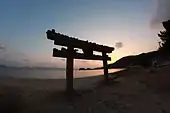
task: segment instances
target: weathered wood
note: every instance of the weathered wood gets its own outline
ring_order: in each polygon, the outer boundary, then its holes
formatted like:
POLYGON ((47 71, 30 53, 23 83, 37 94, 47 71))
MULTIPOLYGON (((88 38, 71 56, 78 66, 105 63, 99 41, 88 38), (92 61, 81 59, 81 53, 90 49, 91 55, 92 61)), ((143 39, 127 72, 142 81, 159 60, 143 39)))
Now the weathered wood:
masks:
POLYGON ((66 63, 67 61, 66 66, 66 92, 69 94, 73 92, 74 91, 73 84, 73 70, 74 60, 71 54, 72 54, 73 48, 72 47, 68 47, 68 51, 70 54, 67 58, 67 59, 66 63))
POLYGON ((103 60, 104 74, 105 83, 106 82, 108 82, 108 69, 107 58, 107 54, 104 52, 102 52, 103 60))
MULTIPOLYGON (((80 53, 73 53, 72 56, 74 59, 80 59, 93 60, 103 60, 103 56, 98 55, 86 56, 84 54, 80 53)), ((53 57, 59 57, 68 58, 70 55, 67 51, 63 52, 65 51, 61 51, 59 50, 54 48, 53 51, 53 57)), ((106 60, 111 60, 111 58, 106 55, 105 58, 106 56, 106 60)))
POLYGON ((93 43, 86 41, 80 40, 76 38, 70 37, 59 33, 55 33, 55 31, 51 31, 49 30, 45 33, 47 33, 47 38, 51 40, 54 40, 54 44, 56 45, 67 46, 71 46, 75 48, 86 49, 88 48, 93 50, 94 51, 102 52, 111 53, 114 49, 113 47, 109 47, 107 46, 101 45, 94 43, 93 43))

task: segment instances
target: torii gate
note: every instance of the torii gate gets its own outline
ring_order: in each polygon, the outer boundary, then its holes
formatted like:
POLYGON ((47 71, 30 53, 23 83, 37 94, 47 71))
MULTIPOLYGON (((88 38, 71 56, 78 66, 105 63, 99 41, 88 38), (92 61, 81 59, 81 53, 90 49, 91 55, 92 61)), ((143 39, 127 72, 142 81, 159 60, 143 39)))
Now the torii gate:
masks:
POLYGON ((67 48, 68 49, 63 48, 60 50, 59 50, 55 48, 53 50, 53 57, 60 57, 67 58, 66 65, 66 92, 71 93, 74 91, 73 84, 73 67, 74 59, 78 59, 95 60, 101 60, 103 61, 104 73, 104 78, 106 83, 108 80, 108 69, 107 60, 112 60, 110 59, 112 58, 108 57, 107 53, 113 53, 111 52, 115 49, 112 47, 105 46, 90 42, 77 39, 77 38, 70 37, 59 33, 56 33, 54 29, 51 30, 49 30, 45 33, 47 34, 47 39, 54 40, 54 45, 66 46, 67 48), (93 52, 94 51, 102 52, 102 56, 100 55, 94 55, 93 52), (78 48, 83 50, 83 53, 79 53, 73 48, 78 48))

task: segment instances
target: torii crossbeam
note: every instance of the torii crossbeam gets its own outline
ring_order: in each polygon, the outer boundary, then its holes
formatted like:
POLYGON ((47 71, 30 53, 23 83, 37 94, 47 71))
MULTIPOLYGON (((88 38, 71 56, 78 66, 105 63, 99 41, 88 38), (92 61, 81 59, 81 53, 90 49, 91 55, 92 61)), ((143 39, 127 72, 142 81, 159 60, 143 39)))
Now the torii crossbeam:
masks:
POLYGON ((73 84, 73 67, 74 59, 78 59, 95 60, 101 60, 103 61, 104 73, 104 78, 106 83, 108 80, 108 69, 107 60, 111 60, 110 56, 109 58, 107 54, 108 53, 113 53, 111 52, 115 49, 112 47, 110 47, 86 41, 80 40, 76 38, 71 37, 58 33, 57 34, 53 28, 52 30, 48 30, 46 33, 47 35, 47 39, 53 40, 54 41, 54 45, 66 46, 67 48, 68 49, 63 48, 60 50, 59 50, 55 48, 53 50, 53 57, 60 57, 67 58, 66 65, 66 90, 68 93, 72 93, 74 91, 73 84), (93 52, 94 51, 102 52, 102 56, 100 55, 94 55, 93 52), (77 48, 84 50, 83 51, 83 53, 79 53, 74 49, 77 48))

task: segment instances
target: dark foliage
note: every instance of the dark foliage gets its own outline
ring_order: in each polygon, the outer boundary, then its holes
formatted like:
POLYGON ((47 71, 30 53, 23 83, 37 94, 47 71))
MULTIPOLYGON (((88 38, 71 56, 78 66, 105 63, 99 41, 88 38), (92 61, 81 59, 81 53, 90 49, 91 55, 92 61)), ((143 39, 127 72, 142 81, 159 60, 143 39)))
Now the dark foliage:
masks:
POLYGON ((162 23, 164 28, 165 28, 165 31, 159 31, 161 32, 157 35, 160 37, 161 41, 160 46, 159 44, 160 48, 159 46, 159 51, 163 52, 164 53, 168 53, 169 55, 170 51, 170 20, 166 21, 162 23))

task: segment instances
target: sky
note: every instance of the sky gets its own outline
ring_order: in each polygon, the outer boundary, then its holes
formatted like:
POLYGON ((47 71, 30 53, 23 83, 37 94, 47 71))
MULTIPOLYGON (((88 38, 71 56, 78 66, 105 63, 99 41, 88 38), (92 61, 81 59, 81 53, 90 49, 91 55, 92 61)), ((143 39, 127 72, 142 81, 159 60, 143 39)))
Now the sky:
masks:
MULTIPOLYGON (((107 63, 112 63, 124 56, 131 55, 139 54, 145 52, 156 50, 158 48, 158 44, 159 38, 156 36, 160 29, 153 29, 150 24, 155 14, 156 10, 157 4, 156 0, 0 0, 0 64, 3 64, 11 66, 34 66, 65 67, 65 59, 61 58, 52 58, 52 48, 54 47, 59 48, 53 45, 53 41, 47 40, 46 35, 46 30, 54 28, 58 32, 71 36, 77 37, 83 40, 87 40, 113 47, 116 47, 115 51, 108 55, 113 59, 107 63), (116 46, 117 44, 121 46, 116 46)), ((102 61, 75 60, 75 67, 97 67, 102 65, 102 61)))

